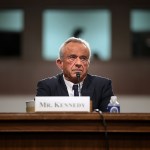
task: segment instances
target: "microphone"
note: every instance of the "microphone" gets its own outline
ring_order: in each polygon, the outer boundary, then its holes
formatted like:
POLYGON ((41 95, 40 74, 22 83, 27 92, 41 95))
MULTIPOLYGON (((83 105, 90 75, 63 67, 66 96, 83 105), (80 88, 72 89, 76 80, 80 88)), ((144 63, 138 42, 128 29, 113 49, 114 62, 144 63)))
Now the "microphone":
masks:
POLYGON ((77 71, 76 76, 78 80, 79 83, 80 77, 80 72, 78 72, 77 71))
POLYGON ((80 83, 80 72, 77 72, 76 75, 78 82, 78 88, 79 96, 81 96, 81 92, 80 83))

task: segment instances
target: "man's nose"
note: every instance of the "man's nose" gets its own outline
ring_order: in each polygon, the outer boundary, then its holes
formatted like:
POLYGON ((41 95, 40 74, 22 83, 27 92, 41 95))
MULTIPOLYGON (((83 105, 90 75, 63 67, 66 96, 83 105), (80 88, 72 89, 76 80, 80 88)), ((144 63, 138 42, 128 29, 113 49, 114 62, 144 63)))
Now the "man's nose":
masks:
POLYGON ((77 56, 75 63, 77 65, 81 65, 81 59, 78 57, 77 56))

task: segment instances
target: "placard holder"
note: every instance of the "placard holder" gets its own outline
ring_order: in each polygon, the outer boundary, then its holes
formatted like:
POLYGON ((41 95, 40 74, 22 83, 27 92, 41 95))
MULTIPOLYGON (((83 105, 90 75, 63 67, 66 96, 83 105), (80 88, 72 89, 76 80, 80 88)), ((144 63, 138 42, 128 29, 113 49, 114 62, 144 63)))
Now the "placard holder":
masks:
MULTIPOLYGON (((33 100, 29 100, 31 101, 26 101, 26 112, 28 113, 32 113, 37 112, 39 111, 35 111, 35 101, 33 100)), ((90 111, 88 112, 92 112, 93 110, 92 100, 90 100, 90 111)), ((72 112, 74 111, 63 111, 62 112, 72 112)), ((45 111, 46 112, 51 112, 53 111, 45 111)), ((78 111, 75 111, 75 112, 79 112, 78 111)), ((57 112, 57 111, 54 111, 55 112, 57 112)), ((59 112, 61 112, 61 111, 58 111, 59 112)), ((81 112, 83 111, 79 111, 80 112, 81 112)), ((43 111, 43 112, 44 112, 44 111, 43 111)))

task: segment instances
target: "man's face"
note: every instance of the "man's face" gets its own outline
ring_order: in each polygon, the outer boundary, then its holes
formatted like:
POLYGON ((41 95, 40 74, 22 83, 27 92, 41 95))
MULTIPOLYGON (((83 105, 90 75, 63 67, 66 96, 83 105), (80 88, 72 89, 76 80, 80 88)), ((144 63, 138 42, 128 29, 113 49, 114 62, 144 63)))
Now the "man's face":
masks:
POLYGON ((67 44, 63 50, 64 54, 62 59, 57 61, 57 65, 63 70, 64 75, 66 79, 74 83, 77 83, 78 81, 76 75, 77 72, 81 73, 80 74, 80 79, 83 80, 86 76, 87 74, 90 61, 89 58, 89 51, 87 47, 84 44, 75 42, 71 42, 67 44), (58 61, 59 61, 59 65, 58 62, 58 61))

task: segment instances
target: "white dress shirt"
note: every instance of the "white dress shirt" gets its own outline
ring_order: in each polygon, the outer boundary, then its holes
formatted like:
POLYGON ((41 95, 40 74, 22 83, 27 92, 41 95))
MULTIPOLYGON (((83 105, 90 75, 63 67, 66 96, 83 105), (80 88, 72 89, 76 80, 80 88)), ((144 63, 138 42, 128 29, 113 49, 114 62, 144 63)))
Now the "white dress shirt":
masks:
MULTIPOLYGON (((68 92, 69 96, 74 96, 74 90, 72 88, 74 84, 74 83, 71 82, 65 79, 65 77, 63 75, 64 81, 65 82, 68 92)), ((80 82, 80 90, 82 87, 83 82, 80 82)))

